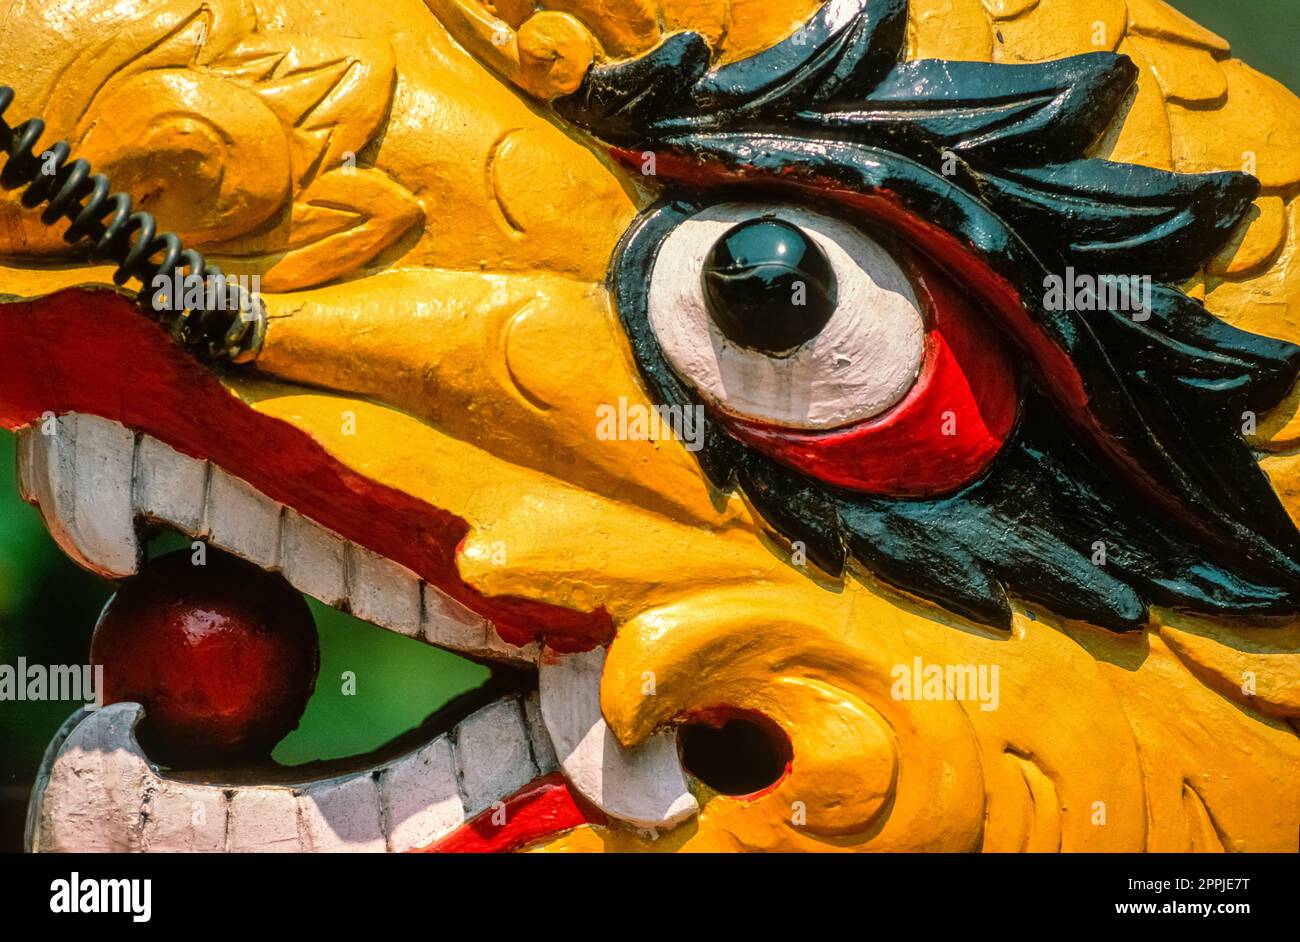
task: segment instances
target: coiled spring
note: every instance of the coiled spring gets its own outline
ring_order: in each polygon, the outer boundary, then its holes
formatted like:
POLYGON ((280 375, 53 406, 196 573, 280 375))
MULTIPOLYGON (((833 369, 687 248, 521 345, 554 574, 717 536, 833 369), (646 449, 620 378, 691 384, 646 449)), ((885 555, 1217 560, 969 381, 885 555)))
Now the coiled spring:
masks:
POLYGON ((155 218, 148 212, 132 212, 132 200, 122 192, 112 193, 106 176, 93 173, 85 159, 70 160, 70 146, 62 139, 37 156, 35 148, 46 126, 42 119, 31 118, 13 127, 5 121, 5 113, 15 94, 9 86, 0 86, 0 157, 6 158, 0 173, 0 189, 22 189, 21 204, 31 210, 45 203, 39 219, 48 226, 66 219, 70 224, 62 237, 68 244, 91 241, 90 262, 116 264, 113 280, 119 287, 134 277, 145 287, 137 296, 144 311, 163 324, 177 342, 202 360, 239 364, 249 362, 259 354, 266 332, 266 312, 260 298, 226 277, 196 251, 184 248, 176 233, 158 233, 155 218), (203 291, 150 290, 161 272, 171 285, 195 284, 195 277, 202 280, 203 291), (201 296, 199 304, 186 308, 184 299, 201 296))

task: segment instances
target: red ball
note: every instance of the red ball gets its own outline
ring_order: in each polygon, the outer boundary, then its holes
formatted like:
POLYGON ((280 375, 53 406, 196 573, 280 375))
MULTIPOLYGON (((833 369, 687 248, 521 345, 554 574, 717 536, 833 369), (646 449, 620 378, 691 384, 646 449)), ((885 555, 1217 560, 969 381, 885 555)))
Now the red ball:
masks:
POLYGON ((319 646, 313 618, 303 598, 284 579, 234 557, 208 548, 204 565, 195 565, 188 549, 151 560, 139 575, 127 581, 108 602, 96 626, 91 647, 91 663, 103 666, 105 703, 128 701, 140 702, 147 710, 140 731, 142 745, 154 760, 174 766, 204 765, 266 757, 278 741, 297 726, 314 689, 319 662, 319 646))

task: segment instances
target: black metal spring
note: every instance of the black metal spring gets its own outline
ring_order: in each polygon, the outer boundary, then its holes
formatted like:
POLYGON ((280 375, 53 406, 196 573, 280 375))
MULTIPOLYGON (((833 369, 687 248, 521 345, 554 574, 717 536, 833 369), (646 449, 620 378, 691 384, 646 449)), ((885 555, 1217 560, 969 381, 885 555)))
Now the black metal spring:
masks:
POLYGON ((116 264, 113 281, 121 287, 134 276, 144 287, 136 296, 144 312, 161 323, 180 345, 202 360, 239 364, 256 359, 265 337, 266 311, 261 299, 224 275, 193 249, 184 249, 178 236, 170 232, 158 234, 155 218, 148 212, 132 212, 131 198, 121 192, 111 193, 107 177, 93 173, 86 160, 70 160, 70 145, 62 139, 37 156, 35 148, 46 127, 43 120, 33 117, 13 127, 5 121, 5 112, 15 96, 10 86, 0 86, 0 157, 7 158, 0 172, 0 189, 22 189, 21 204, 30 210, 46 203, 39 219, 48 226, 66 219, 70 224, 63 237, 68 244, 91 241, 90 262, 116 264), (168 284, 193 284, 193 275, 203 280, 202 303, 193 309, 183 306, 184 295, 170 290, 149 290, 160 273, 168 273, 168 284), (206 302, 214 297, 218 302, 209 307, 206 302))

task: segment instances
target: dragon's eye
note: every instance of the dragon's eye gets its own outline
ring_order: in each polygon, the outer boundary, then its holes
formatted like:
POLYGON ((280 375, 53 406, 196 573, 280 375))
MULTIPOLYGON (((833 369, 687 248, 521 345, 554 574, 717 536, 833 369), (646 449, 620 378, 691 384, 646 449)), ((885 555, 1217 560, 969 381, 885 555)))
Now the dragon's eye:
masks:
POLYGON ((953 491, 979 477, 1000 450, 1017 416, 1017 370, 998 334, 988 328, 981 290, 956 284, 951 267, 937 264, 909 238, 873 229, 795 202, 733 201, 704 206, 682 200, 663 204, 632 230, 619 255, 619 311, 643 367, 654 383, 678 401, 696 400, 729 436, 805 476, 852 491, 892 497, 930 496, 953 491))
POLYGON ((915 384, 925 356, 925 327, 915 289, 903 269, 887 250, 853 225, 809 209, 730 202, 707 208, 683 221, 665 240, 655 262, 648 293, 648 319, 664 355, 674 371, 708 403, 727 415, 772 426, 809 430, 837 428, 875 416, 899 402, 915 384))

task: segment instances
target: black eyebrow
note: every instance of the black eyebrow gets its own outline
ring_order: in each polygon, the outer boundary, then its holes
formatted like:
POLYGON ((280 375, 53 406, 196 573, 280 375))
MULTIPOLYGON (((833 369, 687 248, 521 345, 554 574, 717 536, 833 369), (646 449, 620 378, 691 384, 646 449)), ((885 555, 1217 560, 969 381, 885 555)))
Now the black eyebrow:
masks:
POLYGON ((579 90, 553 103, 559 115, 608 143, 635 148, 707 152, 729 134, 774 135, 786 139, 864 144, 891 152, 935 172, 952 157, 961 164, 952 181, 975 194, 1042 249, 1085 271, 1126 271, 1171 283, 1191 276, 1227 239, 1248 213, 1260 190, 1254 177, 1233 171, 1189 175, 1086 157, 1086 152, 1116 121, 1139 73, 1128 56, 1096 51, 1044 63, 1014 64, 936 60, 904 60, 908 0, 830 0, 795 35, 749 58, 710 69, 710 47, 701 34, 677 33, 637 59, 591 68, 579 90))

